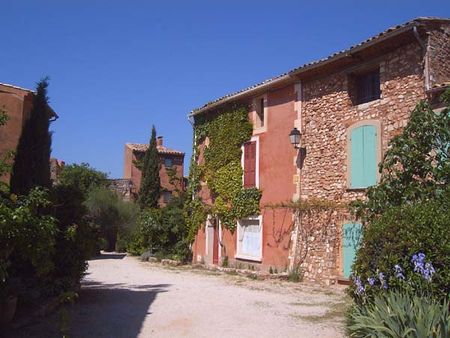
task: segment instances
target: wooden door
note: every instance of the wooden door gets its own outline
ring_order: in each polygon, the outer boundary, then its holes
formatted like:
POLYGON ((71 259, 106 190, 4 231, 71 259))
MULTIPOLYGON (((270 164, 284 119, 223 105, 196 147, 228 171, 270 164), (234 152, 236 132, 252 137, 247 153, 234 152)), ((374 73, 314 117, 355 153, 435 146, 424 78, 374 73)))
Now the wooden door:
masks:
POLYGON ((219 243, 219 231, 217 223, 214 227, 213 232, 213 264, 216 264, 216 266, 219 262, 219 249, 218 251, 219 243))
POLYGON ((362 232, 362 228, 361 224, 357 223, 347 223, 343 225, 343 236, 342 240, 343 254, 342 256, 343 262, 342 266, 343 270, 343 275, 345 278, 349 278, 352 272, 352 265, 356 257, 356 253, 359 247, 362 232))

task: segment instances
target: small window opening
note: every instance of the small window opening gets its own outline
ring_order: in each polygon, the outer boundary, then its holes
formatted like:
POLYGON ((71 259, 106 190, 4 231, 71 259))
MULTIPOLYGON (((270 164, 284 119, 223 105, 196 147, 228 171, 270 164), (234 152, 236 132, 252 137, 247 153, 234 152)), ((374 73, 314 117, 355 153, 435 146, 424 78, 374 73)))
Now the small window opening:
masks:
POLYGON ((357 104, 360 104, 372 101, 380 98, 381 94, 380 85, 380 73, 378 68, 377 70, 373 71, 363 74, 356 76, 356 84, 357 94, 356 92, 357 100, 357 104))
POLYGON ((256 100, 256 127, 264 127, 264 117, 265 119, 264 112, 264 99, 263 97, 256 100))

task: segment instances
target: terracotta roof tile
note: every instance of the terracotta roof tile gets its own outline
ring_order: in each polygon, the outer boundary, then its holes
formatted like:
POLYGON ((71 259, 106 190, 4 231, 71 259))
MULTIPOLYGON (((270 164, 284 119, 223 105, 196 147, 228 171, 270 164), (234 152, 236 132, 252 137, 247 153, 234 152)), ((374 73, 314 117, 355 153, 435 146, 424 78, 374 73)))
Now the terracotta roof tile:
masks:
POLYGON ((426 17, 420 17, 402 24, 391 27, 380 33, 365 40, 346 49, 337 52, 325 58, 324 58, 304 64, 287 72, 243 89, 226 95, 211 101, 202 106, 191 111, 189 116, 193 116, 212 107, 220 104, 229 99, 231 100, 238 96, 276 82, 281 80, 290 78, 292 75, 300 73, 309 69, 320 65, 323 63, 336 59, 341 56, 344 56, 358 49, 364 48, 368 44, 384 37, 387 37, 391 34, 405 29, 409 29, 418 24, 429 21, 444 22, 450 22, 450 18, 426 17))
MULTIPOLYGON (((148 148, 148 144, 130 143, 126 143, 126 146, 134 151, 141 152, 145 152, 148 148)), ((157 146, 158 153, 163 154, 183 155, 186 153, 179 151, 168 148, 164 146, 157 146)))

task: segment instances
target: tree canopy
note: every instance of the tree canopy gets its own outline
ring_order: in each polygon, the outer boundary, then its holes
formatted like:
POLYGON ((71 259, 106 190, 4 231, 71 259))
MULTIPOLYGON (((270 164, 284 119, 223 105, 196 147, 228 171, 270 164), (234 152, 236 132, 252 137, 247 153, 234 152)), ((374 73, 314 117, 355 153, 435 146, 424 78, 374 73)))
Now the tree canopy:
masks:
POLYGON ((159 170, 160 166, 159 161, 159 157, 156 142, 156 130, 153 125, 148 149, 145 153, 143 164, 141 184, 139 194, 139 204, 141 209, 152 208, 157 208, 160 195, 160 181, 159 170))
POLYGON ((30 113, 30 117, 26 121, 23 127, 17 148, 12 170, 11 183, 11 192, 18 194, 25 195, 33 188, 39 186, 47 188, 51 188, 50 169, 51 135, 49 131, 50 120, 52 113, 48 103, 47 90, 49 79, 45 78, 37 83, 36 92, 33 99, 33 107, 30 113))

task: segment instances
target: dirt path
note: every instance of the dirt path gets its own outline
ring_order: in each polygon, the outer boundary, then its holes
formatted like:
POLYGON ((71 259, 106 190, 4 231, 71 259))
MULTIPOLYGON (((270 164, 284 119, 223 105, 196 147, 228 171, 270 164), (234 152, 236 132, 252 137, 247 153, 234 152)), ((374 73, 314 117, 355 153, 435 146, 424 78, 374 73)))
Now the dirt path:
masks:
MULTIPOLYGON (((201 270, 167 269, 140 262, 135 258, 118 255, 107 255, 89 262, 89 272, 84 281, 79 300, 70 310, 70 338, 96 337, 120 338, 137 337, 332 337, 343 337, 343 312, 345 307, 343 290, 336 288, 322 288, 285 282, 257 281, 237 276, 225 275, 201 270)), ((14 332, 14 337, 58 337, 61 314, 55 314, 36 325, 22 329, 18 332, 14 332)))

